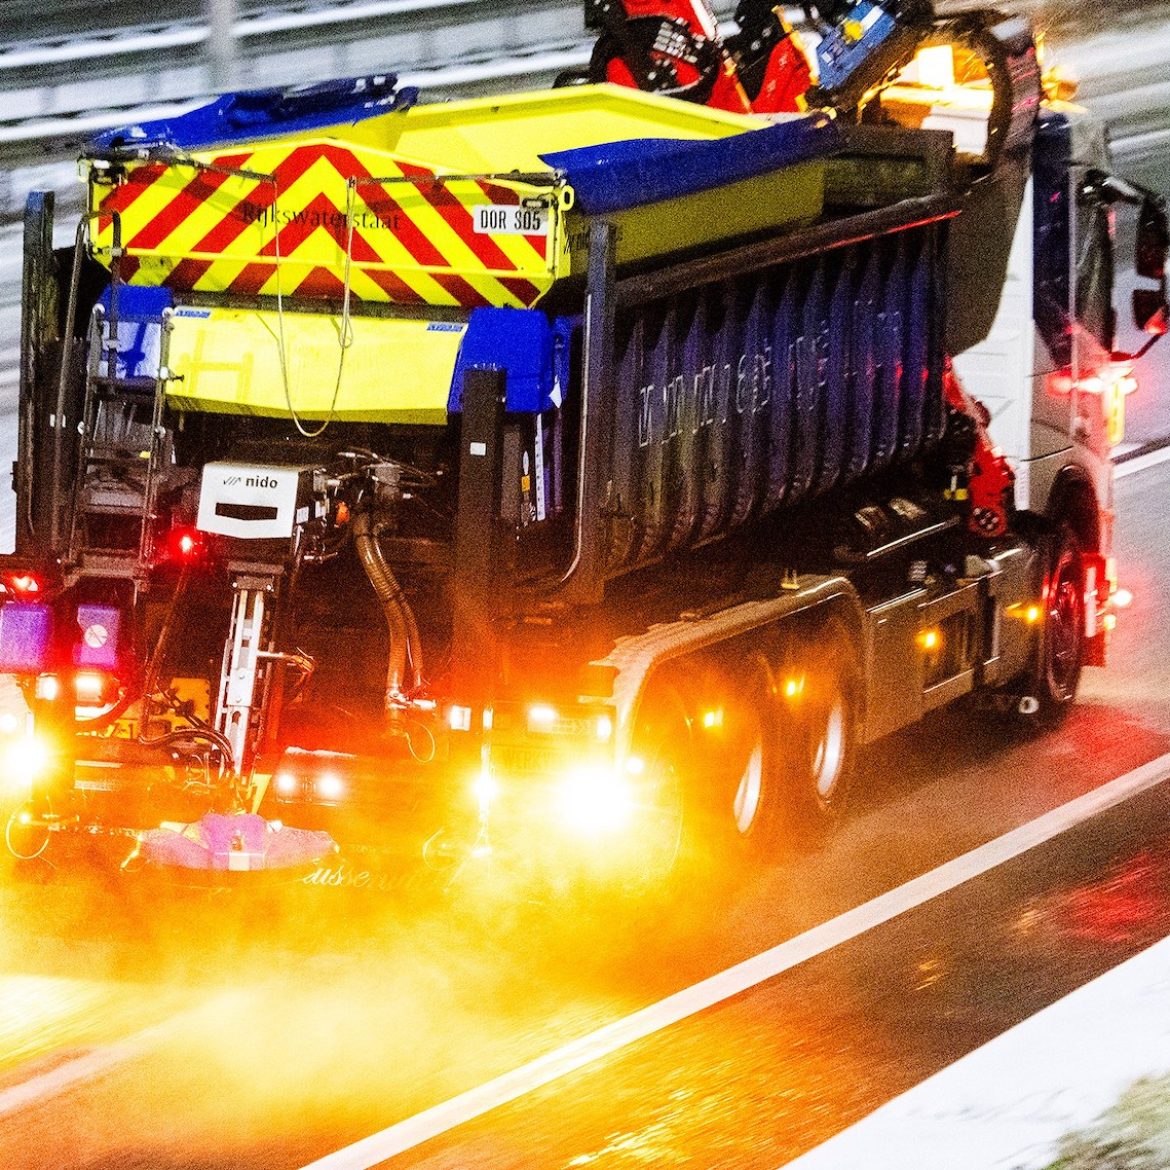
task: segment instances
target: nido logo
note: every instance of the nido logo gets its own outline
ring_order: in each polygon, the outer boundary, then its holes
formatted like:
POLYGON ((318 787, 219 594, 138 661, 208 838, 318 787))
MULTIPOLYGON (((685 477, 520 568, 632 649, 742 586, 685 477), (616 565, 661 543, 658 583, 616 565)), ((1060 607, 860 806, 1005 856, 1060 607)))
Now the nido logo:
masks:
POLYGON ((275 489, 278 485, 278 480, 270 476, 250 476, 245 481, 245 486, 249 487, 265 489, 275 489))

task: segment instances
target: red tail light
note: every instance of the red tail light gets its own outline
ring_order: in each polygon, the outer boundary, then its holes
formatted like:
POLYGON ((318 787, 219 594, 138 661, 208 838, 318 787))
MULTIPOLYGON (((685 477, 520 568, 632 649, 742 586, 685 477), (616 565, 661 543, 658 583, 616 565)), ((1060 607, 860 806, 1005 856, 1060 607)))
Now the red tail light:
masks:
POLYGON ((30 573, 23 573, 10 576, 5 579, 5 583, 10 593, 23 600, 33 599, 43 591, 42 583, 37 575, 30 573))
POLYGON ((205 534, 193 526, 176 526, 168 533, 167 546, 170 559, 180 564, 189 565, 198 563, 206 558, 208 551, 205 534))

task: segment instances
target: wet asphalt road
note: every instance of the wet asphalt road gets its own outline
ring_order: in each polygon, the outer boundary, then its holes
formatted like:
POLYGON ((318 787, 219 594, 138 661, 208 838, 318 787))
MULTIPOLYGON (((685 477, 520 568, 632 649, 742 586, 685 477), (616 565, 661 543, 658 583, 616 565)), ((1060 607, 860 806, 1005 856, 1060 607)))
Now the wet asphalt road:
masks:
MULTIPOLYGON (((254 899, 164 896, 137 883, 92 880, 0 885, 0 1165, 18 1170, 292 1170, 791 937, 1170 750, 1170 601, 1159 585, 1168 571, 1165 520, 1170 464, 1119 482, 1119 563, 1137 599, 1118 632, 1111 669, 1088 674, 1082 701, 1061 731, 1037 737, 991 728, 975 717, 945 717, 868 755, 850 823, 825 850, 746 878, 735 893, 680 889, 651 913, 632 914, 609 902, 529 907, 516 892, 489 897, 478 878, 455 900, 318 889, 254 899)), ((399 1164, 449 1167, 682 1165, 777 1166, 1030 1013, 1168 932, 1166 791, 1155 790, 922 909, 399 1159, 399 1164)))

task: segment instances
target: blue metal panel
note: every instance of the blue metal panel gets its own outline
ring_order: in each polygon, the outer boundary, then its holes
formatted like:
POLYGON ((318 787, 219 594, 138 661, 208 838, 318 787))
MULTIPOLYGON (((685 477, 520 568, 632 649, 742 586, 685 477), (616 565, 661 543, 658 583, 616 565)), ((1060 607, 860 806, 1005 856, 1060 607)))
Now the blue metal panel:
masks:
POLYGON ((731 310, 736 298, 735 286, 730 282, 722 282, 708 287, 705 292, 708 301, 707 324, 711 357, 711 381, 707 392, 710 405, 704 412, 707 435, 707 473, 704 488, 704 509, 697 539, 706 540, 724 530, 732 506, 739 468, 736 444, 737 422, 734 416, 734 389, 733 366, 730 355, 739 350, 738 319, 731 310))
POLYGON ((0 606, 0 671, 16 674, 39 674, 49 666, 52 635, 52 612, 48 606, 38 603, 7 602, 0 606))
POLYGON ((795 427, 792 460, 790 465, 788 500, 792 502, 807 494, 814 480, 818 468, 820 420, 824 397, 827 351, 828 310, 832 300, 825 279, 825 260, 821 258, 797 273, 805 290, 800 329, 791 357, 795 385, 794 410, 795 427))
POLYGON ((727 278, 673 297, 625 308, 618 314, 615 377, 616 410, 610 465, 597 472, 613 483, 608 568, 614 573, 721 535, 795 501, 913 459, 938 440, 943 426, 943 225, 924 225, 884 238, 868 240, 738 278, 727 278))
MULTIPOLYGON (((170 289, 158 287, 144 287, 121 284, 118 288, 116 302, 116 318, 118 347, 117 376, 124 378, 157 378, 160 356, 162 318, 164 310, 173 307, 173 297, 170 289)), ((99 303, 107 314, 107 319, 112 321, 114 301, 112 286, 106 286, 99 298, 99 303)), ((101 363, 101 373, 106 373, 104 359, 101 363)))
POLYGON ((763 507, 766 512, 779 505, 788 494, 794 428, 795 390, 790 357, 795 340, 796 324, 796 306, 799 296, 799 281, 796 272, 781 272, 776 282, 781 288, 775 307, 770 340, 771 348, 770 362, 773 387, 773 399, 770 422, 768 479, 763 507))
POLYGON ((336 79, 322 83, 286 88, 265 88, 225 94, 207 105, 175 117, 119 127, 104 131, 90 140, 85 153, 99 156, 122 147, 138 149, 161 148, 191 151, 355 123, 393 111, 407 109, 417 101, 417 89, 412 86, 399 91, 395 74, 336 79))
POLYGON ((926 400, 928 392, 929 358, 930 263, 927 251, 920 240, 913 239, 903 244, 910 251, 906 309, 906 345, 904 357, 901 439, 898 455, 900 459, 910 458, 920 450, 926 433, 926 400))
POLYGON ((849 11, 846 19, 851 31, 845 32, 845 21, 832 29, 820 40, 815 51, 819 86, 827 92, 833 92, 845 86, 856 72, 870 65, 876 52, 900 30, 893 14, 880 5, 864 0, 849 11), (858 36, 852 30, 858 28, 863 29, 862 35, 858 36))
POLYGON ((875 401, 882 404, 876 416, 875 443, 873 467, 882 470, 891 464, 898 449, 902 418, 903 366, 906 291, 904 237, 899 234, 885 250, 888 264, 877 322, 875 385, 875 401))
POLYGON ((821 112, 715 141, 640 138, 541 154, 540 158, 551 167, 564 173, 574 190, 579 209, 589 216, 696 193, 783 169, 808 160, 828 157, 840 148, 841 134, 833 121, 821 112))
MULTIPOLYGON (((461 413, 464 374, 471 368, 499 369, 506 372, 506 406, 510 412, 542 413, 554 405, 554 388, 558 383, 554 360, 555 341, 558 334, 543 312, 536 310, 484 307, 471 311, 453 374, 448 403, 448 413, 461 413)), ((558 332, 562 342, 561 351, 563 356, 565 331, 563 325, 558 332)))

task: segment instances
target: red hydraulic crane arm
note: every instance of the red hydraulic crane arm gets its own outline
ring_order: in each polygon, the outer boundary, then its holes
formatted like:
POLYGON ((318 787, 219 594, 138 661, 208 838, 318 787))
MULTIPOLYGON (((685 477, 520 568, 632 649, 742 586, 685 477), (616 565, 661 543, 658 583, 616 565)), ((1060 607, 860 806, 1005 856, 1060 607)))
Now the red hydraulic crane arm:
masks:
POLYGON ((724 41, 707 0, 586 0, 586 26, 600 33, 590 65, 590 79, 676 96, 715 108, 740 113, 794 112, 803 108, 802 98, 811 81, 809 63, 796 35, 784 19, 782 9, 762 0, 742 0, 735 15, 741 31, 724 41))

